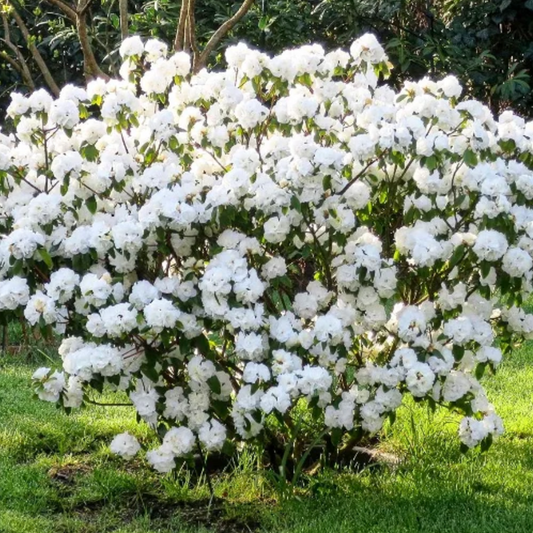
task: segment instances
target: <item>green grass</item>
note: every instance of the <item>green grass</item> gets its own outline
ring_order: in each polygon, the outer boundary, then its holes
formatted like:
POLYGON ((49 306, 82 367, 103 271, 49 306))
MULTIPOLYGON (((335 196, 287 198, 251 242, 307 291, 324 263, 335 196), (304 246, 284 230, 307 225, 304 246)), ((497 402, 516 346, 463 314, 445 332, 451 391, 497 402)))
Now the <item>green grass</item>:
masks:
POLYGON ((25 362, 23 356, 0 357, 0 533, 152 533, 265 531, 275 533, 412 533, 533 533, 533 348, 530 344, 507 359, 496 376, 484 379, 490 398, 504 419, 506 432, 485 455, 475 451, 461 456, 456 436, 456 419, 443 411, 431 415, 426 408, 410 404, 401 408, 397 422, 386 430, 381 448, 402 458, 398 467, 371 466, 359 473, 328 472, 317 475, 299 495, 284 502, 277 501, 266 476, 255 471, 252 458, 243 458, 233 474, 221 474, 214 479, 217 498, 209 508, 209 494, 204 480, 187 471, 167 476, 156 475, 141 459, 127 464, 109 454, 107 445, 116 433, 127 429, 147 445, 154 440, 145 427, 137 425, 132 411, 122 407, 104 408, 93 406, 67 416, 52 405, 33 399, 29 377, 38 364, 25 362))

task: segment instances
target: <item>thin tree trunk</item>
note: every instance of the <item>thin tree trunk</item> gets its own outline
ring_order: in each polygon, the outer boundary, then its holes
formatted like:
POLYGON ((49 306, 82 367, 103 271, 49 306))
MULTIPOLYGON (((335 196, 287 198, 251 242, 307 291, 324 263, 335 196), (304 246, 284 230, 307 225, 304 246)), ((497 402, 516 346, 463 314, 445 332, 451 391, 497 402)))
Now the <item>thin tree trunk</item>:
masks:
POLYGON ((109 76, 102 71, 97 61, 91 46, 87 28, 86 16, 86 12, 92 0, 87 0, 83 2, 80 1, 76 15, 76 27, 84 58, 84 67, 85 77, 89 80, 98 77, 109 79, 109 76))
MULTIPOLYGON (((84 71, 86 79, 91 79, 97 77, 101 77, 107 80, 109 76, 103 72, 98 63, 93 51, 88 33, 86 14, 92 0, 79 0, 77 7, 71 5, 63 0, 45 0, 49 3, 57 7, 75 24, 84 60, 84 71)), ((126 14, 126 27, 127 25, 127 12, 126 14)))
POLYGON ((208 42, 203 51, 195 61, 193 70, 197 72, 206 66, 208 58, 215 48, 220 42, 247 13, 254 2, 254 0, 245 0, 233 16, 221 25, 208 42))
POLYGON ((121 36, 122 40, 126 39, 129 34, 128 19, 128 0, 119 0, 120 27, 121 31, 121 36))
POLYGON ((180 12, 174 45, 174 51, 183 51, 184 43, 184 33, 185 29, 186 21, 190 0, 182 0, 180 12))
POLYGON ((59 96, 60 90, 38 49, 33 42, 29 31, 22 18, 15 8, 12 3, 8 1, 11 8, 11 13, 25 40, 28 48, 34 60, 37 64, 49 88, 56 97, 59 96))
POLYGON ((23 55, 17 46, 12 43, 8 19, 6 13, 2 12, 1 16, 3 21, 5 39, 3 41, 9 49, 10 48, 16 57, 16 60, 10 57, 7 52, 2 50, 0 54, 7 61, 20 73, 25 83, 31 91, 35 89, 35 84, 31 72, 23 55))
POLYGON ((182 0, 180 12, 174 44, 174 51, 184 51, 191 54, 192 58, 192 62, 193 72, 197 72, 206 66, 209 57, 219 43, 246 14, 254 3, 254 0, 244 0, 240 7, 234 15, 220 26, 210 39, 201 53, 197 43, 195 19, 195 0, 182 0))

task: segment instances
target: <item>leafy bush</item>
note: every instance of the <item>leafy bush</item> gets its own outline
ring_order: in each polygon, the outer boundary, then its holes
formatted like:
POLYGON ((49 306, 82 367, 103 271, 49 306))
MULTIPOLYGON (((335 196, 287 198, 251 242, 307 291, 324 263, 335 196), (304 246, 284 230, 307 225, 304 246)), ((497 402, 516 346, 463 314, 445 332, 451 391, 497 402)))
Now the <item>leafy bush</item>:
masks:
MULTIPOLYGON (((140 418, 159 432, 163 445, 147 454, 148 462, 164 473, 198 447, 229 452, 239 442, 258 442, 273 450, 286 442, 288 452, 303 460, 311 443, 326 439, 330 448, 346 447, 366 434, 378 432, 387 418, 393 419, 404 395, 462 412, 458 435, 465 447, 488 446, 503 427, 478 380, 486 369, 494 370, 515 341, 533 334, 533 318, 520 307, 532 288, 533 214, 532 125, 508 112, 495 121, 486 107, 477 101, 458 101, 462 88, 454 77, 406 84, 398 94, 378 81, 389 73, 386 55, 373 35, 364 35, 346 51, 325 52, 316 44, 270 57, 240 44, 226 51, 227 71, 190 74, 190 58, 182 52, 168 57, 164 43, 132 37, 122 43, 122 80, 93 80, 86 89, 67 85, 55 101, 42 89, 27 98, 15 93, 8 111, 17 133, 0 137, 0 163, 2 219, 0 306, 3 321, 22 316, 45 335, 53 329, 62 336, 63 371, 40 368, 33 377, 39 397, 75 409, 106 387, 127 392, 140 418)), ((134 456, 140 445, 125 433, 113 441, 112 449, 126 457, 134 456)))

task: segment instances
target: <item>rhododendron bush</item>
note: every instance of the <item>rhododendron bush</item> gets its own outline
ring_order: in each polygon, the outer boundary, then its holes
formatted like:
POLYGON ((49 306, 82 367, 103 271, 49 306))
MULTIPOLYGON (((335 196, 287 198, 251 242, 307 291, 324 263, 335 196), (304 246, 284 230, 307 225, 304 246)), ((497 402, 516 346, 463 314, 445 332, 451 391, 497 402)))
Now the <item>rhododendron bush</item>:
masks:
MULTIPOLYGON (((507 111, 496 121, 484 104, 460 100, 461 88, 454 77, 410 83, 397 92, 379 81, 388 73, 387 57, 373 36, 365 35, 345 51, 326 52, 317 44, 269 57, 242 44, 227 49, 225 71, 191 74, 189 57, 182 52, 168 57, 165 44, 132 37, 123 42, 121 80, 91 80, 86 89, 67 85, 55 101, 43 90, 26 97, 15 93, 8 111, 15 133, 0 135, 1 219, 0 307, 4 322, 22 316, 45 334, 53 329, 61 336, 62 370, 40 368, 33 377, 38 396, 71 410, 108 389, 126 391, 140 418, 159 432, 162 444, 145 455, 154 468, 165 473, 196 451, 226 451, 243 442, 295 442, 298 432, 311 442, 309 426, 336 448, 380 430, 387 418, 393 418, 405 395, 463 413, 458 435, 465 447, 486 446, 504 429, 478 380, 486 369, 495 369, 512 344, 533 334, 533 317, 521 308, 531 289, 533 241, 533 126, 507 111)), ((134 437, 124 432, 113 440, 111 449, 129 459, 140 450, 134 437)))

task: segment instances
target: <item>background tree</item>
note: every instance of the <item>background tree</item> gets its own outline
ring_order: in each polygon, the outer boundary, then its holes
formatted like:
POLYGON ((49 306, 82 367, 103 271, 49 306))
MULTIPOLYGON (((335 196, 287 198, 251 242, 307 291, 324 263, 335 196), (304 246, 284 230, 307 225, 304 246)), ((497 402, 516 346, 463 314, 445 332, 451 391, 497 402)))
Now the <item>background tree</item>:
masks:
POLYGON ((388 54, 395 66, 390 82, 397 86, 405 79, 418 79, 428 74, 438 77, 451 72, 459 77, 471 96, 487 102, 496 114, 511 106, 525 116, 532 116, 533 100, 530 89, 530 74, 533 67, 533 0, 492 0, 481 2, 473 0, 327 0, 239 0, 187 0, 178 3, 167 0, 140 2, 136 0, 43 0, 2 0, 3 25, 0 29, 0 110, 6 106, 11 90, 29 91, 37 87, 45 87, 52 92, 67 83, 79 83, 84 77, 115 75, 119 67, 118 48, 123 37, 128 34, 157 37, 179 49, 191 50, 196 57, 197 67, 222 63, 222 49, 239 39, 270 53, 310 42, 320 42, 327 48, 346 46, 364 31, 373 31, 386 45, 388 54))

